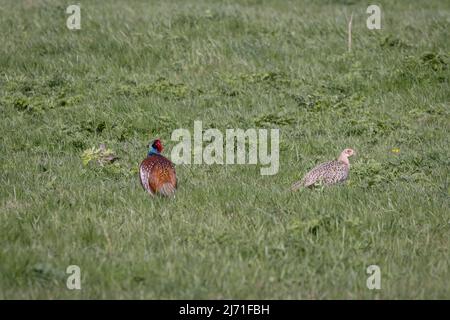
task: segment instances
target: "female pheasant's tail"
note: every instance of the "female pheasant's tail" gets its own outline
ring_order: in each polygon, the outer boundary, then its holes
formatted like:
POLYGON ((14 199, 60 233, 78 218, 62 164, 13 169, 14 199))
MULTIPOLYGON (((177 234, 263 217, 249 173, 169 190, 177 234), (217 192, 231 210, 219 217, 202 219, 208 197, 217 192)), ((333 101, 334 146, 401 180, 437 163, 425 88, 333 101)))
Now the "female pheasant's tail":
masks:
POLYGON ((174 195, 175 193, 175 187, 170 183, 164 183, 158 190, 159 193, 164 196, 169 197, 174 195))
POLYGON ((291 191, 296 191, 302 187, 303 185, 304 187, 304 180, 302 180, 304 179, 300 180, 292 184, 291 189, 291 191))

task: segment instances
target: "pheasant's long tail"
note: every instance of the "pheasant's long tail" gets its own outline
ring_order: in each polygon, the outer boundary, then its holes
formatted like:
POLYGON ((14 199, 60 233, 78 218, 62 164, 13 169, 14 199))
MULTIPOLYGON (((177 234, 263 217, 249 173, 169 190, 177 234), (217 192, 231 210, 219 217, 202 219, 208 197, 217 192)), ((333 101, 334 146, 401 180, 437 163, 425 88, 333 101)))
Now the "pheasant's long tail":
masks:
POLYGON ((175 191, 175 187, 170 183, 164 183, 158 190, 158 191, 161 195, 169 197, 170 196, 174 195, 175 191))
POLYGON ((291 190, 292 191, 296 191, 303 186, 304 186, 304 181, 302 180, 300 180, 298 181, 293 184, 292 183, 291 190))

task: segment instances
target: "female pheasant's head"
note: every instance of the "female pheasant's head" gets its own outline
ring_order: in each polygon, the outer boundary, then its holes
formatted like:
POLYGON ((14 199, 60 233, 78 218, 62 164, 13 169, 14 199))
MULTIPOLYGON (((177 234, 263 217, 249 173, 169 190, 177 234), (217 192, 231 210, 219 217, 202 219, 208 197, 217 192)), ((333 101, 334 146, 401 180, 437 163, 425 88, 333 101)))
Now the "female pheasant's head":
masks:
POLYGON ((355 154, 355 152, 354 150, 350 148, 345 148, 347 149, 344 149, 339 157, 339 161, 341 161, 347 164, 349 164, 349 162, 348 157, 349 157, 355 154))
POLYGON ((161 141, 158 139, 157 139, 153 141, 153 142, 150 146, 149 153, 148 151, 148 156, 156 154, 160 154, 163 150, 163 147, 161 141))
POLYGON ((346 148, 348 149, 344 149, 343 154, 344 152, 346 156, 349 157, 355 154, 354 150, 350 148, 346 148))

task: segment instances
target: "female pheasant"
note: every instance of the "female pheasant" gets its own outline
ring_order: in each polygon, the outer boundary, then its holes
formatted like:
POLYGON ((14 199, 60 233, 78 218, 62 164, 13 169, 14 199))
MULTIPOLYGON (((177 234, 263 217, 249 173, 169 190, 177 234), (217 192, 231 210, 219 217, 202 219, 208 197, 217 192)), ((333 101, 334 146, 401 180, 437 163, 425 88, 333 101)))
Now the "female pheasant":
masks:
POLYGON ((155 139, 150 147, 147 158, 143 160, 139 168, 140 174, 140 180, 144 189, 151 195, 159 194, 163 196, 170 196, 174 195, 177 185, 176 173, 174 166, 170 160, 161 155, 163 148, 161 141, 157 139, 155 139))
POLYGON ((332 185, 338 183, 343 182, 347 179, 349 172, 350 164, 348 158, 354 154, 355 154, 354 150, 348 148, 344 149, 337 160, 333 160, 319 165, 307 173, 302 180, 296 182, 292 185, 291 190, 295 191, 301 187, 309 187, 314 185, 318 183, 322 183, 325 185, 332 185))

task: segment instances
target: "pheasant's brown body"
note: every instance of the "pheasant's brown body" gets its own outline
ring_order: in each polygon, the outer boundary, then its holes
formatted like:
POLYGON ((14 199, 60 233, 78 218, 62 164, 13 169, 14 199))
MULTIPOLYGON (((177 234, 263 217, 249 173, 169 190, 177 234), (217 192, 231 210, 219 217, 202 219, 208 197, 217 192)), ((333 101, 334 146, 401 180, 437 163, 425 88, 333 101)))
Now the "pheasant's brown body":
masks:
POLYGON ((350 164, 347 158, 355 153, 352 149, 345 149, 337 160, 328 161, 317 166, 311 170, 306 174, 302 180, 295 182, 291 187, 292 192, 302 187, 310 187, 318 184, 331 185, 341 183, 347 180, 349 173, 350 164))
POLYGON ((322 164, 316 167, 306 174, 302 181, 303 187, 308 187, 313 185, 317 183, 323 183, 326 185, 330 185, 342 182, 346 180, 348 176, 349 170, 349 165, 345 164, 345 163, 338 160, 334 160, 322 164))
POLYGON ((163 156, 158 154, 154 154, 147 157, 140 165, 140 181, 145 190, 151 195, 160 194, 164 196, 170 196, 174 194, 177 186, 176 173, 172 162, 163 156))

